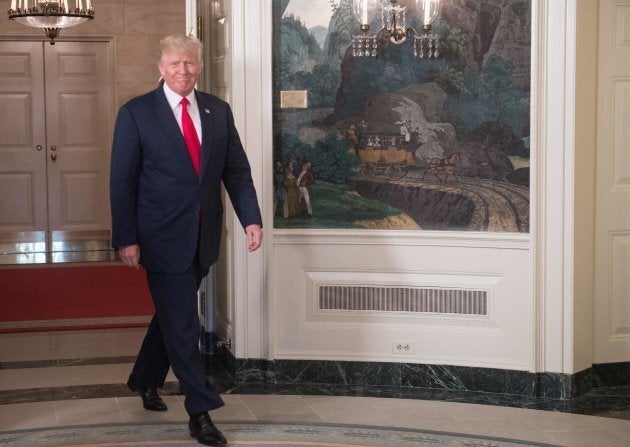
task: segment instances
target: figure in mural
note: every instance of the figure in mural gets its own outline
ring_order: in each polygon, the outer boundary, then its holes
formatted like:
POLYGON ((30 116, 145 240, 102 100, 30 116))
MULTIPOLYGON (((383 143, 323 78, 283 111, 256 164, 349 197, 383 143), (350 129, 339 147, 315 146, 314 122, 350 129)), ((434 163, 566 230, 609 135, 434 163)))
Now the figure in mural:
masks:
POLYGON ((282 209, 283 211, 282 215, 284 218, 288 217, 287 190, 284 186, 284 167, 280 161, 276 161, 274 165, 275 169, 274 174, 274 192, 273 211, 274 217, 277 213, 278 209, 282 209))
POLYGON ((288 158, 286 162, 286 167, 288 167, 294 176, 299 173, 298 172, 299 166, 298 159, 295 153, 291 153, 288 158))
POLYGON ((401 124, 400 127, 400 134, 402 137, 404 147, 408 146, 411 140, 411 134, 409 130, 409 127, 407 122, 396 122, 396 124, 401 124))
POLYGON ((348 153, 355 154, 358 147, 359 140, 356 128, 354 124, 347 129, 346 134, 346 138, 348 141, 348 153))
POLYGON ((286 218, 292 218, 300 216, 300 203, 298 183, 293 171, 291 164, 290 164, 285 167, 285 173, 283 181, 283 184, 286 190, 286 218))
POLYGON ((365 147, 365 140, 369 131, 369 127, 367 121, 363 119, 362 119, 359 124, 357 132, 359 141, 360 147, 365 147))
POLYGON ((300 204, 304 201, 306 208, 308 217, 312 217, 313 212, 312 207, 311 201, 312 197, 312 192, 311 187, 315 181, 315 177, 311 168, 311 162, 305 161, 302 166, 302 169, 298 177, 297 182, 299 189, 299 198, 300 204))

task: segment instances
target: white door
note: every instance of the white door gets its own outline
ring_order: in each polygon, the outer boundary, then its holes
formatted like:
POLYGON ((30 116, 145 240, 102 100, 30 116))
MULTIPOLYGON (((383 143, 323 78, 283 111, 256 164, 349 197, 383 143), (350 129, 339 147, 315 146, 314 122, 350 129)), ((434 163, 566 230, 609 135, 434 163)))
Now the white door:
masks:
POLYGON ((617 0, 600 0, 599 9, 598 127, 597 131, 596 254, 594 319, 594 363, 630 361, 630 2, 617 0))
POLYGON ((16 262, 52 262, 109 258, 109 230, 110 226, 108 192, 109 153, 111 142, 111 62, 109 42, 57 42, 54 46, 44 42, 16 42, 2 41, 0 45, 0 245, 2 252, 17 254, 16 262))

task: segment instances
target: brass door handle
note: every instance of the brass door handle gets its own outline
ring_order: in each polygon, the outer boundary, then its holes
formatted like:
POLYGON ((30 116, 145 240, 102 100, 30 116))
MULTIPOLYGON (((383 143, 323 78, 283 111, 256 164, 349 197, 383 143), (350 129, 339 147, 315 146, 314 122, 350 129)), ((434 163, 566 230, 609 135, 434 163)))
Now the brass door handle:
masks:
POLYGON ((51 153, 50 157, 53 162, 56 161, 57 157, 57 154, 53 152, 54 153, 51 153))
POLYGON ((56 145, 52 145, 50 148, 50 150, 54 152, 54 151, 58 150, 57 149, 56 145))
POLYGON ((37 151, 42 151, 43 148, 42 145, 37 145, 36 148, 37 151))

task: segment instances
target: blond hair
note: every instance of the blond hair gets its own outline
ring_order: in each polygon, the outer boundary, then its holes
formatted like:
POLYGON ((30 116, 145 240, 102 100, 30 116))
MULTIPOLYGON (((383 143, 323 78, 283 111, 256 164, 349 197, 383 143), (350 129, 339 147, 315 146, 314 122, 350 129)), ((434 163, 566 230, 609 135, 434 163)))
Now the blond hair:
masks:
POLYGON ((179 35, 170 35, 160 40, 160 62, 162 62, 164 55, 171 52, 187 54, 197 54, 197 60, 200 65, 200 67, 203 66, 203 45, 195 36, 179 35))

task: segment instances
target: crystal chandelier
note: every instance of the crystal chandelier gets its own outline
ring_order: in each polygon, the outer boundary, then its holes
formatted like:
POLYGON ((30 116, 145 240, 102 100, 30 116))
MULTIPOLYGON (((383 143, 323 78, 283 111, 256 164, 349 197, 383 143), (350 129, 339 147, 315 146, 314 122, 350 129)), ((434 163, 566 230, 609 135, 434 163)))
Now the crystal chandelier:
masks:
POLYGON ((389 4, 379 5, 383 0, 353 0, 353 11, 360 24, 360 28, 363 34, 353 37, 352 45, 353 57, 376 57, 378 52, 378 36, 382 34, 395 44, 401 44, 408 38, 414 38, 414 56, 421 58, 435 58, 439 56, 438 37, 431 33, 432 24, 436 17, 438 12, 440 0, 407 0, 415 3, 415 10, 419 20, 422 24, 422 32, 417 32, 413 27, 406 28, 407 7, 398 5, 397 0, 389 0, 389 4), (370 23, 375 19, 378 8, 382 8, 382 29, 373 35, 368 35, 370 23))
POLYGON ((11 5, 8 11, 9 19, 28 26, 39 28, 43 28, 52 45, 55 43, 54 39, 57 38, 62 28, 75 26, 83 22, 94 18, 94 11, 91 0, 11 0, 11 5))

